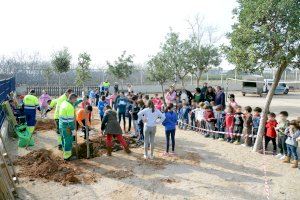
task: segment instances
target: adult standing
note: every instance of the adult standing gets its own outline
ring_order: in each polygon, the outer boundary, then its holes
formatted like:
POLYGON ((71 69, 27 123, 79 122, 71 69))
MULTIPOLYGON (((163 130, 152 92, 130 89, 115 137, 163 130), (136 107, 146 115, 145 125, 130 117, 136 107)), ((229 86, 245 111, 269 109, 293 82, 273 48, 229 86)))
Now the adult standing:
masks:
POLYGON ((175 102, 176 98, 176 92, 174 86, 171 86, 169 89, 168 93, 166 95, 165 100, 167 104, 169 104, 175 102))
POLYGON ((30 132, 31 134, 34 132, 36 121, 36 109, 38 108, 39 104, 38 98, 35 95, 35 90, 31 90, 24 98, 23 100, 24 106, 24 113, 26 117, 26 121, 30 132))
POLYGON ((204 100, 208 87, 208 83, 206 82, 204 82, 203 85, 202 89, 201 87, 201 93, 204 100))
POLYGON ((127 88, 128 93, 132 93, 133 92, 133 88, 132 84, 129 84, 128 83, 127 88))
POLYGON ((165 120, 165 116, 157 109, 155 107, 152 101, 149 101, 148 104, 148 108, 143 109, 143 110, 138 113, 138 119, 140 120, 142 119, 144 123, 144 158, 147 159, 149 158, 152 159, 154 158, 154 142, 156 131, 156 125, 159 124, 165 120), (148 147, 150 143, 150 156, 148 156, 148 147))
POLYGON ((110 156, 112 155, 112 138, 114 137, 120 142, 124 149, 126 153, 131 153, 131 151, 129 149, 128 145, 124 139, 122 135, 122 130, 119 123, 118 124, 117 114, 116 112, 112 110, 112 109, 108 104, 105 109, 105 114, 102 122, 101 127, 102 134, 106 135, 106 141, 107 151, 107 155, 110 156))
POLYGON ((201 89, 198 87, 195 89, 194 100, 196 103, 200 103, 202 100, 201 93, 201 89))
POLYGON ((119 86, 117 82, 115 82, 114 87, 114 93, 118 93, 119 91, 119 86))
POLYGON ((214 101, 215 101, 216 94, 214 90, 211 86, 208 86, 207 89, 205 96, 205 100, 209 102, 214 101))
POLYGON ((105 91, 109 91, 110 86, 110 82, 107 80, 105 80, 102 84, 102 86, 104 90, 105 91))
POLYGON ((216 91, 215 102, 217 106, 220 105, 222 105, 222 108, 225 109, 225 94, 222 89, 221 86, 217 86, 216 89, 216 91))
POLYGON ((72 148, 73 138, 75 127, 75 109, 74 105, 77 100, 77 95, 75 94, 70 94, 68 98, 68 100, 63 101, 60 106, 59 111, 59 129, 62 136, 62 142, 63 156, 64 160, 68 161, 76 159, 74 158, 76 157, 72 157, 72 148))
POLYGON ((69 95, 74 91, 71 89, 67 89, 65 93, 58 98, 52 101, 50 105, 50 106, 52 109, 55 105, 54 120, 55 120, 57 129, 56 128, 57 135, 58 149, 62 150, 62 137, 60 133, 59 124, 59 112, 61 104, 68 99, 69 95))

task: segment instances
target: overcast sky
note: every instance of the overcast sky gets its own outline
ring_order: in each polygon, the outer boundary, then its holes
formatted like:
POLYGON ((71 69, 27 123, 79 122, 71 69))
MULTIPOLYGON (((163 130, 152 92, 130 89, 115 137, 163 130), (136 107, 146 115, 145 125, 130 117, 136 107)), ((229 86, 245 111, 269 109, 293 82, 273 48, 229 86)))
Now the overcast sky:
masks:
MULTIPOLYGON (((232 10, 236 5, 236 0, 124 0, 32 0, 0 0, 0 55, 14 55, 19 52, 27 54, 35 52, 40 52, 42 57, 46 59, 56 50, 63 48, 64 46, 68 47, 73 57, 73 62, 76 61, 79 52, 86 51, 91 54, 93 65, 104 65, 107 60, 112 61, 124 50, 131 54, 136 54, 134 59, 136 63, 144 63, 149 57, 157 52, 161 43, 171 26, 175 32, 179 32, 182 38, 188 37, 189 31, 188 19, 192 19, 197 14, 205 18, 205 23, 217 27, 219 35, 223 35, 229 31, 233 22, 232 17, 232 10)), ((221 67, 226 68, 230 68, 226 62, 223 62, 221 67)), ((225 36, 219 42, 226 42, 225 36)))

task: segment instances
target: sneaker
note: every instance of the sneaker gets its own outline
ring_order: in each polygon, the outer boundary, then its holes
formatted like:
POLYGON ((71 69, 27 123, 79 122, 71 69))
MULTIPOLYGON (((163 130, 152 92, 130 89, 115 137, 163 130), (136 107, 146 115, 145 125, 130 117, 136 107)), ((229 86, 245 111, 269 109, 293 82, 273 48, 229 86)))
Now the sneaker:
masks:
POLYGON ((240 146, 247 147, 247 145, 245 144, 243 144, 240 146))
POLYGON ((280 160, 284 160, 286 157, 284 154, 281 158, 280 156, 280 160))
POLYGON ((143 159, 148 159, 148 156, 146 155, 142 156, 145 158, 143 159))
POLYGON ((280 159, 283 155, 280 153, 276 155, 275 158, 276 158, 280 159))

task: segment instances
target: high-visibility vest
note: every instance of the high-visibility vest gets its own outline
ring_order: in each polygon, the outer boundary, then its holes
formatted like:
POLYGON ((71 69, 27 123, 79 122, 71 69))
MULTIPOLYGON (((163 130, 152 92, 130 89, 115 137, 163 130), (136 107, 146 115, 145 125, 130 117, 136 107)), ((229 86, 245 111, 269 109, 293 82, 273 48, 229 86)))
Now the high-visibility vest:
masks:
POLYGON ((54 114, 54 119, 59 119, 59 114, 60 106, 63 102, 67 100, 67 98, 68 98, 66 94, 61 95, 57 100, 56 98, 56 108, 54 114))
POLYGON ((75 109, 73 105, 68 101, 63 101, 60 106, 59 113, 59 123, 61 128, 61 125, 65 127, 69 127, 73 130, 74 130, 75 124, 75 109))
POLYGON ((103 84, 103 87, 107 88, 110 87, 110 83, 108 82, 103 82, 102 86, 103 84))
POLYGON ((39 104, 38 98, 36 96, 29 94, 25 96, 23 100, 25 110, 26 109, 36 109, 36 106, 40 105, 39 104))

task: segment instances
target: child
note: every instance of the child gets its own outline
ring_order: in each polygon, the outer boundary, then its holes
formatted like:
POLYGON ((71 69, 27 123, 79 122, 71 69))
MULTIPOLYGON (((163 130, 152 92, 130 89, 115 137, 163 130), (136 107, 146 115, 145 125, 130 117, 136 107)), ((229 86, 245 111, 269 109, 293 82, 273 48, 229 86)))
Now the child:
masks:
POLYGON ((205 104, 202 102, 201 101, 198 105, 198 108, 192 111, 193 112, 195 113, 196 127, 203 128, 205 128, 204 111, 205 111, 204 108, 205 104))
POLYGON ((287 121, 288 116, 288 112, 286 111, 281 111, 279 114, 279 118, 278 127, 277 125, 276 129, 278 136, 278 148, 280 149, 280 153, 276 155, 276 158, 278 158, 282 160, 286 158, 285 157, 287 154, 287 149, 285 141, 286 141, 287 137, 287 134, 286 136, 285 131, 288 127, 288 119, 287 121))
POLYGON ((165 112, 165 119, 162 124, 165 126, 166 142, 166 152, 162 155, 167 156, 169 155, 169 143, 170 137, 171 135, 172 147, 172 151, 171 155, 174 155, 175 147, 175 135, 177 120, 177 116, 175 112, 174 111, 173 107, 174 107, 172 103, 170 103, 167 108, 165 112))
MULTIPOLYGON (((222 132, 226 131, 225 130, 225 113, 222 108, 222 105, 218 105, 218 107, 217 105, 215 110, 216 126, 216 130, 222 132)), ((220 141, 224 141, 224 139, 225 135, 223 134, 216 134, 216 139, 217 137, 220 141)))
POLYGON ((267 149, 269 141, 272 141, 273 147, 273 153, 275 156, 277 148, 276 141, 276 131, 275 129, 277 125, 276 117, 275 113, 270 112, 268 116, 268 120, 265 127, 266 127, 265 142, 265 149, 267 149))
POLYGON ((252 130, 252 126, 253 122, 252 120, 252 116, 251 111, 252 113, 252 108, 250 106, 246 106, 244 109, 244 113, 243 118, 244 122, 243 127, 243 134, 244 142, 243 146, 248 146, 249 148, 252 144, 252 141, 250 137, 252 130))
POLYGON ((244 121, 242 115, 242 107, 238 105, 235 106, 234 124, 234 131, 235 137, 234 135, 234 140, 230 141, 232 142, 236 145, 240 145, 241 135, 243 131, 243 127, 244 121))
POLYGON ((292 168, 298 168, 298 157, 297 153, 298 141, 300 141, 300 122, 297 120, 292 120, 289 125, 289 128, 286 129, 287 138, 286 142, 287 148, 287 155, 284 161, 284 163, 289 163, 290 161, 291 156, 293 156, 294 161, 292 163, 292 168))
POLYGON ((252 137, 252 144, 254 144, 256 139, 255 138, 257 135, 260 122, 261 115, 262 109, 260 107, 256 107, 255 109, 254 107, 253 114, 253 120, 252 118, 253 123, 251 124, 253 124, 252 137))
MULTIPOLYGON (((144 124, 143 120, 138 120, 138 127, 139 133, 137 145, 142 145, 144 142, 144 124)), ((138 101, 138 105, 140 109, 140 111, 144 109, 145 107, 144 101, 141 99, 139 100, 138 101)))
POLYGON ((106 101, 106 97, 104 96, 105 95, 101 96, 101 100, 98 102, 98 110, 101 121, 103 120, 104 114, 104 108, 108 105, 106 101))
MULTIPOLYGON (((204 118, 206 122, 206 126, 208 130, 208 132, 206 132, 205 137, 209 137, 210 136, 210 132, 209 131, 213 130, 214 132, 214 128, 215 124, 214 126, 215 119, 213 111, 211 106, 205 105, 204 107, 205 111, 204 114, 204 118)), ((215 139, 215 136, 212 132, 211 134, 213 135, 213 139, 215 139)))
POLYGON ((161 111, 162 110, 163 100, 162 102, 161 98, 159 98, 158 94, 155 94, 155 98, 152 99, 152 101, 154 104, 156 109, 160 110, 161 111))
POLYGON ((140 108, 137 103, 137 100, 134 100, 133 103, 132 114, 131 112, 133 121, 134 133, 132 135, 133 138, 135 138, 139 135, 138 122, 138 116, 137 114, 140 110, 140 108))
POLYGON ((132 114, 131 116, 133 105, 133 104, 132 100, 128 100, 128 102, 126 108, 126 113, 125 115, 128 119, 128 127, 127 131, 128 129, 127 133, 130 133, 131 129, 132 119, 132 114))
POLYGON ((43 89, 42 94, 39 99, 39 103, 41 111, 41 117, 44 118, 46 117, 46 111, 48 110, 49 106, 49 99, 51 102, 51 99, 47 92, 46 93, 43 89))
POLYGON ((125 118, 127 105, 128 104, 128 100, 125 96, 124 92, 121 92, 120 96, 117 100, 118 117, 119 123, 121 123, 122 118, 123 120, 123 129, 125 133, 126 130, 126 122, 125 118))
POLYGON ((189 106, 187 105, 186 100, 183 100, 182 103, 182 107, 179 111, 179 115, 181 123, 180 128, 182 129, 186 129, 187 127, 188 122, 189 124, 189 113, 191 110, 189 106))
POLYGON ((232 133, 233 135, 234 123, 234 109, 229 105, 228 107, 227 105, 225 120, 225 128, 227 136, 227 142, 229 142, 233 141, 233 137, 232 133))
POLYGON ((190 124, 191 130, 195 130, 195 124, 196 126, 195 119, 196 119, 195 116, 195 112, 193 112, 196 108, 197 110, 197 105, 195 101, 193 100, 191 100, 191 104, 190 119, 190 124))

